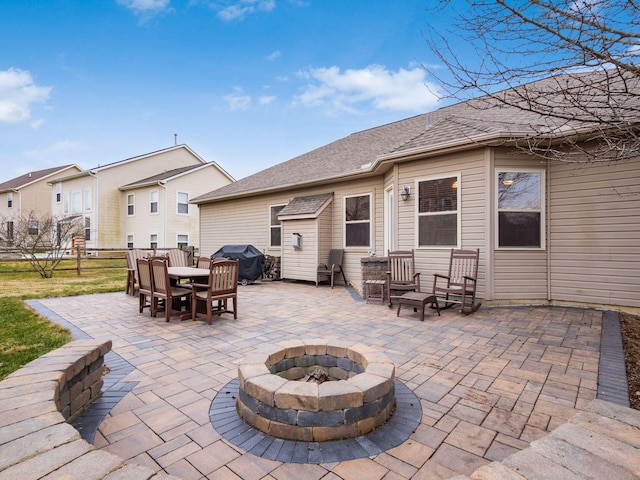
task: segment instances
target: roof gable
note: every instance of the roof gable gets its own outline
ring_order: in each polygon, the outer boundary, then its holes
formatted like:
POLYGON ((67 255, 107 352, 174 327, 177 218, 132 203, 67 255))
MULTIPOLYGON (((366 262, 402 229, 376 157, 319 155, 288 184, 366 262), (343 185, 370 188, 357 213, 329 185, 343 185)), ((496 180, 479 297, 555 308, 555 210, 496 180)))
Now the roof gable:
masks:
POLYGON ((24 187, 28 185, 47 178, 55 174, 74 167, 79 170, 81 169, 72 163, 68 165, 61 166, 35 171, 29 172, 0 184, 0 191, 16 190, 24 187))

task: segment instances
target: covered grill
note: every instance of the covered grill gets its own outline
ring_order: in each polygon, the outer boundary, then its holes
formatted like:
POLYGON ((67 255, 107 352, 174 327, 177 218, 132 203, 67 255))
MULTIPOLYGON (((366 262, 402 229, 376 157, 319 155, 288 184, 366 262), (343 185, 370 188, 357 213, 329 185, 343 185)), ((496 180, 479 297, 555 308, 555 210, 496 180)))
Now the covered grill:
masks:
POLYGON ((252 245, 226 245, 222 247, 211 256, 213 258, 226 258, 234 260, 239 260, 239 272, 238 279, 244 285, 262 278, 265 262, 265 257, 259 250, 252 245))

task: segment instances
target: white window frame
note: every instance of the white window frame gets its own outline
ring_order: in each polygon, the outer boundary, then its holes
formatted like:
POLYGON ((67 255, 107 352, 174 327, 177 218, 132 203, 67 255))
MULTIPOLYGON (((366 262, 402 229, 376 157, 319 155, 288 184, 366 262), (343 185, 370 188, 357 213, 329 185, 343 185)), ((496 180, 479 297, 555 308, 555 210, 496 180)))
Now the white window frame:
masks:
POLYGON ((157 250, 158 246, 158 234, 156 233, 150 233, 149 238, 149 247, 150 249, 157 250), (154 238, 155 236, 155 240, 154 242, 154 238), (155 242, 155 247, 154 245, 155 242))
POLYGON ((281 248, 283 243, 282 232, 282 222, 280 221, 276 224, 271 224, 272 214, 272 209, 280 207, 280 210, 286 206, 286 204, 272 204, 274 205, 269 205, 268 210, 268 218, 269 230, 268 234, 269 242, 269 248, 281 248), (275 228, 280 229, 280 244, 276 245, 272 244, 272 230, 275 228))
POLYGON ((343 198, 342 212, 343 216, 343 244, 345 249, 355 249, 370 250, 372 245, 373 231, 373 218, 374 214, 373 209, 373 196, 371 192, 366 193, 362 193, 349 195, 345 195, 343 198), (348 199, 357 197, 369 197, 369 219, 365 220, 359 220, 347 221, 346 216, 346 204, 348 199), (369 226, 369 238, 368 245, 347 245, 347 225, 354 224, 363 224, 368 222, 369 226))
POLYGON ((179 215, 188 215, 189 213, 189 196, 188 192, 177 191, 176 196, 176 213, 179 215), (180 206, 181 204, 186 205, 187 211, 185 212, 180 212, 180 206), (180 202, 180 196, 182 195, 186 195, 186 202, 180 202))
POLYGON ((176 247, 178 248, 182 248, 182 243, 186 248, 189 244, 189 234, 177 234, 176 237, 176 247), (180 241, 180 237, 184 237, 186 238, 186 242, 182 242, 180 241))
POLYGON ((134 234, 127 234, 127 248, 129 249, 133 249, 135 244, 134 240, 135 238, 134 234))
POLYGON ((84 216, 84 235, 85 241, 90 242, 91 240, 91 217, 89 216, 84 216))
POLYGON ((56 198, 55 202, 56 204, 60 204, 62 201, 62 183, 58 182, 57 184, 56 182, 55 194, 55 198, 56 198))
POLYGON ((27 225, 27 231, 29 235, 39 235, 39 224, 38 220, 28 220, 27 225))
POLYGON ((149 192, 149 210, 150 214, 154 215, 159 214, 159 198, 160 198, 158 189, 154 189, 149 192), (154 213, 153 209, 153 205, 155 203, 156 207, 156 211, 154 213), (156 200, 154 202, 154 195, 156 196, 156 200))
POLYGON ((71 191, 71 200, 70 205, 71 213, 81 213, 82 211, 82 190, 71 191))
POLYGON ((135 216, 135 193, 128 193, 127 196, 127 204, 126 206, 127 210, 126 212, 127 216, 135 216), (129 207, 131 207, 131 212, 129 211, 130 209, 129 207), (130 201, 131 198, 131 203, 130 201))
POLYGON ((13 208, 13 192, 8 192, 7 195, 7 208, 13 208))
POLYGON ((495 206, 494 210, 495 234, 495 249, 503 251, 508 250, 517 250, 542 251, 546 249, 546 218, 545 214, 546 208, 546 171, 543 169, 529 169, 500 167, 495 169, 495 206), (499 177, 501 173, 534 173, 540 175, 540 207, 537 209, 499 209, 499 177), (500 230, 499 213, 508 211, 527 212, 535 212, 540 214, 540 246, 500 246, 500 230))
POLYGON ((67 191, 63 195, 63 213, 65 214, 69 214, 70 210, 70 195, 67 191))
MULTIPOLYGON (((443 174, 435 175, 419 178, 415 180, 414 188, 415 194, 415 204, 414 208, 415 216, 415 249, 428 249, 437 250, 441 249, 448 250, 452 248, 460 248, 462 234, 461 227, 462 223, 461 218, 461 191, 462 187, 461 176, 461 172, 451 172, 443 174), (448 178, 455 179, 453 183, 457 184, 456 193, 456 210, 449 210, 441 212, 420 212, 420 183, 438 180, 447 179, 448 178), (456 243, 451 245, 420 245, 420 217, 447 215, 451 215, 456 213, 456 243)), ((403 208, 401 203, 400 208, 403 208)))
POLYGON ((88 189, 84 189, 84 197, 83 201, 84 209, 85 212, 88 212, 92 211, 92 192, 90 188, 88 189))

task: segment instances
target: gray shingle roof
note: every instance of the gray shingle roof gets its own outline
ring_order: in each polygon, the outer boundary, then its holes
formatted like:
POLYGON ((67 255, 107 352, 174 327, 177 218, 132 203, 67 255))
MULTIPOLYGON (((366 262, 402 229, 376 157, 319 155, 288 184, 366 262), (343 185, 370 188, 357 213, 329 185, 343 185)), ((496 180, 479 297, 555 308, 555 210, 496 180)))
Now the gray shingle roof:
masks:
POLYGON ((333 196, 333 193, 326 193, 324 194, 319 194, 306 196, 296 197, 289 202, 278 214, 279 217, 284 216, 314 215, 318 213, 319 209, 333 196))
POLYGON ((57 172, 73 166, 74 165, 64 165, 36 171, 29 172, 0 184, 0 191, 5 191, 19 188, 35 181, 46 177, 57 172))
POLYGON ((134 188, 140 186, 152 184, 165 180, 169 179, 173 177, 197 168, 201 168, 203 165, 192 165, 173 169, 142 179, 136 181, 125 185, 120 188, 127 189, 134 188))
POLYGON ((624 122, 639 122, 640 118, 638 100, 640 87, 638 78, 625 81, 607 83, 603 94, 602 81, 609 73, 585 72, 568 76, 560 75, 488 96, 470 100, 441 108, 433 112, 358 132, 193 199, 193 203, 198 203, 311 184, 365 172, 381 158, 398 158, 413 151, 424 153, 433 152, 454 146, 470 146, 481 143, 495 143, 524 138, 547 132, 551 135, 574 131, 580 128, 592 128, 597 125, 599 112, 611 115, 611 105, 615 104, 617 112, 622 112, 624 122), (549 102, 558 114, 566 117, 544 116, 529 110, 526 93, 532 91, 537 92, 541 103, 549 102), (513 107, 499 100, 501 95, 518 105, 513 107), (586 102, 591 108, 586 111, 579 106, 586 102), (563 89, 563 94, 557 94, 558 89, 563 89), (605 89, 615 90, 612 94, 605 89))

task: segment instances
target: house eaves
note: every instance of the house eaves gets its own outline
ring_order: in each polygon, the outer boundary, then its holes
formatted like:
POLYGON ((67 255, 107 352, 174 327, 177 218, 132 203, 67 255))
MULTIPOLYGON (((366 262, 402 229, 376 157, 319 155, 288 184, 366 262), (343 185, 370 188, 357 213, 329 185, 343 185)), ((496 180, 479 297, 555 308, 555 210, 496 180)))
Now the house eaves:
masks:
MULTIPOLYGON (((61 172, 74 168, 80 169, 80 167, 74 164, 70 164, 68 165, 40 170, 27 173, 21 176, 0 184, 0 193, 10 192, 11 191, 16 192, 23 188, 40 181, 45 180, 50 177, 61 172)), ((45 183, 50 184, 50 181, 45 183)))
MULTIPOLYGON (((208 163, 186 145, 182 144, 152 152, 103 165, 99 165, 93 168, 85 170, 76 174, 61 178, 56 180, 56 182, 64 182, 87 176, 93 176, 101 171, 119 166, 163 153, 179 149, 185 149, 191 153, 194 157, 204 165, 208 163)), ((220 169, 225 175, 229 175, 224 170, 220 169)))

